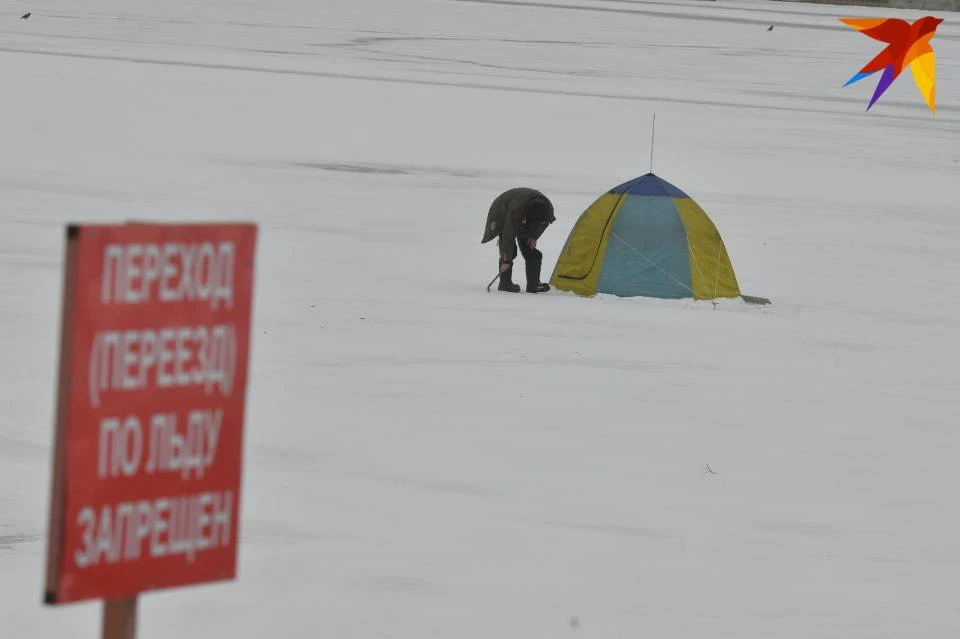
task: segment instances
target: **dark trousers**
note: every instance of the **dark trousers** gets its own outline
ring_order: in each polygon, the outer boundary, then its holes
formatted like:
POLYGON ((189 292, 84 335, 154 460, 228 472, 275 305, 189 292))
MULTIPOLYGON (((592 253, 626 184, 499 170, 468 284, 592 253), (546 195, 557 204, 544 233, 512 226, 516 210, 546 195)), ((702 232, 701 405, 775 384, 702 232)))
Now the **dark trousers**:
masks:
MULTIPOLYGON (((529 247, 528 240, 521 238, 516 238, 516 242, 520 255, 524 257, 526 278, 528 287, 535 286, 540 283, 540 278, 543 256, 542 252, 535 248, 529 247)), ((501 276, 508 282, 512 282, 512 268, 501 276)))

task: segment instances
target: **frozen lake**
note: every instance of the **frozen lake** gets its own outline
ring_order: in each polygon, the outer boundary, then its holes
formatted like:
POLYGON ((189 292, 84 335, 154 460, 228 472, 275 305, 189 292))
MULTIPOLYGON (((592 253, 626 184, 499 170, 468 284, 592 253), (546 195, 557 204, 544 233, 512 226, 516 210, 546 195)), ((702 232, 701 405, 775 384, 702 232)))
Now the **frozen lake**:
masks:
POLYGON ((144 595, 138 637, 261 639, 266 636, 362 638, 649 637, 679 639, 948 637, 960 633, 955 581, 960 559, 956 502, 958 313, 960 306, 960 23, 950 13, 932 42, 937 55, 937 116, 930 115, 908 71, 865 113, 876 79, 841 88, 883 45, 837 22, 839 16, 921 17, 922 13, 756 1, 510 0, 265 0, 187 2, 33 0, 5 6, 0 53, 0 281, 3 365, 0 376, 0 613, 6 637, 97 636, 101 606, 42 607, 64 223, 123 220, 252 220, 260 225, 238 582, 144 595), (541 239, 545 281, 576 218, 605 190, 650 170, 650 126, 656 113, 655 173, 692 195, 718 225, 744 293, 769 297, 774 305, 543 295, 486 293, 497 266, 496 247, 479 243, 489 202, 507 187, 534 186, 552 198, 558 220, 541 239))

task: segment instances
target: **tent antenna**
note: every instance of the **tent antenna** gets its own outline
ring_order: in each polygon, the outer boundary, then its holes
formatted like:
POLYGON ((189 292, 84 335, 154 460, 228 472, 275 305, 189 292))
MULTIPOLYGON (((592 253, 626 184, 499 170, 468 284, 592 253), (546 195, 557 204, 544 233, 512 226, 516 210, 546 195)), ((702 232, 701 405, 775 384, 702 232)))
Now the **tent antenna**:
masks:
POLYGON ((650 164, 650 173, 653 174, 653 165, 654 147, 655 125, 655 112, 653 115, 653 120, 651 134, 650 164))

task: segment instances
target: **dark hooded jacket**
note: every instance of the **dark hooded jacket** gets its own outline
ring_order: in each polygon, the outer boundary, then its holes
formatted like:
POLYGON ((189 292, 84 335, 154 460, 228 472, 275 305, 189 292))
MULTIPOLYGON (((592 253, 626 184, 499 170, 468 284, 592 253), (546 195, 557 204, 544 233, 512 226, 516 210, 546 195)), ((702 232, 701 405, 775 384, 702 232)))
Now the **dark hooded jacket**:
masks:
POLYGON ((531 188, 520 187, 506 190, 494 200, 490 207, 481 243, 486 243, 497 237, 501 238, 499 242, 501 258, 507 261, 513 261, 517 254, 516 240, 538 239, 550 224, 555 221, 554 209, 549 199, 540 192, 531 188))

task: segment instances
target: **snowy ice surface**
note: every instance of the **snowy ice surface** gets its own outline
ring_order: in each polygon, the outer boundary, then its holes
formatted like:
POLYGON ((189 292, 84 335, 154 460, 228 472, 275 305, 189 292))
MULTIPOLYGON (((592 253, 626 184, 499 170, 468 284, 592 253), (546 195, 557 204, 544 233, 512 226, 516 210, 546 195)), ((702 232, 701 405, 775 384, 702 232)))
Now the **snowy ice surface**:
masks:
POLYGON ((836 21, 843 15, 921 17, 919 12, 755 1, 507 0, 165 0, 3 0, 0 50, 0 353, 0 634, 5 638, 96 637, 101 609, 94 603, 52 609, 41 606, 64 224, 70 221, 240 219, 260 223, 239 581, 150 594, 141 599, 140 638, 299 637, 455 639, 584 637, 681 639, 950 637, 960 635, 957 382, 960 254, 960 21, 950 13, 936 35, 938 114, 931 116, 907 72, 868 114, 864 111, 876 81, 840 86, 883 46, 836 21), (538 186, 554 200, 559 219, 542 240, 547 278, 574 220, 603 191, 650 169, 650 124, 656 113, 655 172, 694 196, 721 229, 744 293, 769 297, 774 305, 496 294, 484 290, 496 271, 496 246, 479 244, 488 204, 501 190, 518 185, 538 186))

